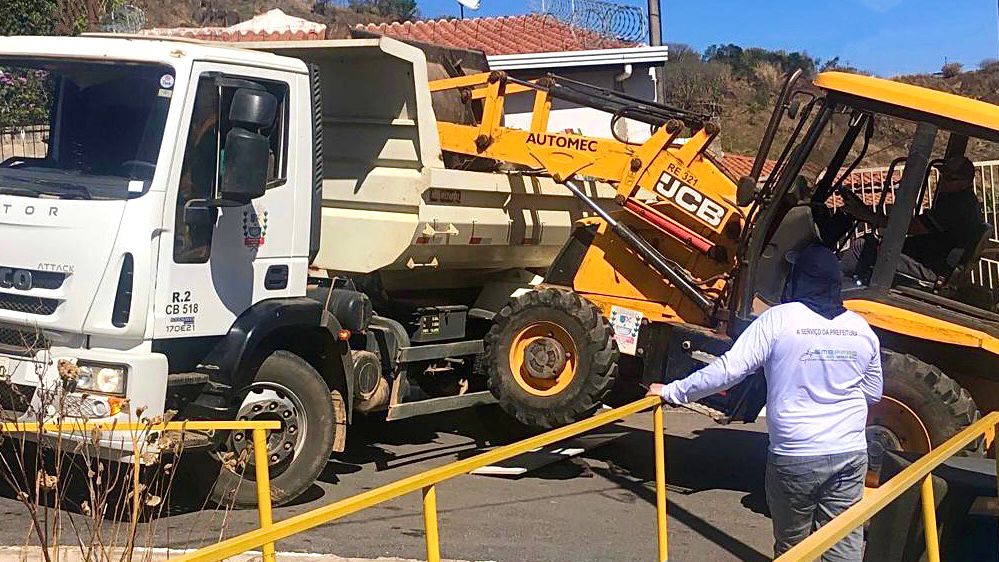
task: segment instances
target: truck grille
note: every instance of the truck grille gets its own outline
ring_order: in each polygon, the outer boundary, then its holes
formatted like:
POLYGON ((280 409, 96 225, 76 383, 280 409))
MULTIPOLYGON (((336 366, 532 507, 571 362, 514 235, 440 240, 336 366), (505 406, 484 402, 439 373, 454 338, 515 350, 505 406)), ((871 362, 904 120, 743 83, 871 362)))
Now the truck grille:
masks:
POLYGON ((0 269, 5 269, 25 271, 31 274, 31 287, 39 289, 53 290, 61 287, 67 276, 65 273, 54 271, 46 271, 15 268, 6 268, 0 264, 0 269))
POLYGON ((37 351, 46 349, 50 346, 47 338, 41 333, 36 331, 16 328, 4 325, 0 325, 0 352, 20 356, 32 356, 37 351))
POLYGON ((59 301, 55 299, 0 293, 0 309, 36 315, 43 315, 45 316, 53 314, 58 306, 59 301))

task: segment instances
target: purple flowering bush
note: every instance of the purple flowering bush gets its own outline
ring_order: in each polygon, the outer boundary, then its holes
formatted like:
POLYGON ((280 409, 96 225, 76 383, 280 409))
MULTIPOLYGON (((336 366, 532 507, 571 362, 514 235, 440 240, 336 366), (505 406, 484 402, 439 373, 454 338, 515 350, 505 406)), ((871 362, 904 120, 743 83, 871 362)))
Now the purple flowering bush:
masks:
POLYGON ((15 67, 0 67, 0 130, 7 130, 36 125, 48 126, 53 91, 52 82, 46 70, 15 67))

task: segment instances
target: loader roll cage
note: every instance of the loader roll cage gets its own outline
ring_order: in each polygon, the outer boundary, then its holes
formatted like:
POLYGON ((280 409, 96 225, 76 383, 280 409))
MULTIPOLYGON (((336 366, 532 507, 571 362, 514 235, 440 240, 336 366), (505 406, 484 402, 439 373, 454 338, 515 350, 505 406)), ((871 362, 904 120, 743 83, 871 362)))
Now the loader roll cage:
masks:
MULTIPOLYGON (((844 239, 822 240, 814 214, 829 212, 828 200, 843 190, 846 179, 868 153, 877 121, 896 120, 909 123, 908 153, 893 159, 886 177, 892 178, 898 166, 905 164, 889 209, 886 186, 873 207, 887 212, 888 223, 881 233, 877 259, 869 279, 846 279, 844 299, 860 299, 914 308, 964 326, 984 327, 991 333, 999 333, 999 316, 992 310, 986 310, 937 294, 931 289, 899 285, 898 268, 910 224, 924 200, 931 171, 946 158, 965 155, 970 135, 993 142, 999 134, 978 124, 957 122, 954 118, 829 89, 819 94, 796 91, 799 75, 791 75, 785 83, 753 167, 753 173, 760 173, 770 152, 781 120, 786 117, 797 119, 767 178, 748 176, 740 180, 740 190, 754 187, 747 225, 740 242, 739 263, 733 302, 733 331, 737 333, 755 316, 754 303, 761 298, 769 304, 780 291, 789 266, 784 259, 787 253, 815 240, 841 249, 844 239), (823 170, 809 194, 796 193, 802 182, 805 164, 817 162, 823 170), (839 141, 829 158, 819 154, 817 146, 831 137, 839 141), (934 147, 943 132, 949 133, 943 158, 934 158, 934 147), (844 115, 849 126, 833 136, 831 120, 844 115), (799 95, 810 99, 803 109, 791 102, 799 95)), ((979 256, 962 256, 962 260, 973 264, 979 256)))

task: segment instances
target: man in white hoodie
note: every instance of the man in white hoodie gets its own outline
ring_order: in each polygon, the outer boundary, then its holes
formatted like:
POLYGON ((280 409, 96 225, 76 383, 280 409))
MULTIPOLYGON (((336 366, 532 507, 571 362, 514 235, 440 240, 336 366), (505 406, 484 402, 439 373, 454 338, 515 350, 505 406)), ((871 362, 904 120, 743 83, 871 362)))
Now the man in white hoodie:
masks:
MULTIPOLYGON (((816 244, 801 251, 794 260, 782 303, 763 312, 738 338, 730 350, 706 367, 679 381, 651 386, 650 392, 670 404, 686 404, 730 388, 763 367, 767 382, 767 422, 770 440, 766 479, 766 492, 774 529, 776 557, 861 499, 867 466, 867 447, 865 429, 868 406, 881 400, 882 382, 879 339, 862 317, 843 308, 840 292, 842 271, 834 252, 816 244)), ((863 552, 862 528, 857 529, 826 552, 823 561, 861 561, 863 552)))

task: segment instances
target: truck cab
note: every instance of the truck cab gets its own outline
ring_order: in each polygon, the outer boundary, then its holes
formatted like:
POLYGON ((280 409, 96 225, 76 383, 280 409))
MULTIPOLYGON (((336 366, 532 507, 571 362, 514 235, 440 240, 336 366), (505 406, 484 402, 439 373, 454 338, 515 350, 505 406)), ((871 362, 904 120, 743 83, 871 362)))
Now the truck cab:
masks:
MULTIPOLYGON (((331 390, 345 389, 346 344, 332 336, 326 339, 337 368, 303 362, 323 390, 313 405, 300 395, 303 389, 273 381, 254 387, 254 373, 278 345, 273 337, 296 326, 300 345, 340 329, 318 302, 306 298, 309 261, 317 250, 312 90, 308 68, 302 61, 259 52, 149 39, 21 37, 0 39, 0 98, 23 105, 20 112, 4 112, 5 147, 0 168, 0 272, 0 369, 5 417, 9 420, 74 419, 136 421, 137 412, 150 419, 174 411, 188 417, 242 416, 269 415, 290 419, 284 436, 272 435, 276 465, 311 438, 325 438, 333 447, 332 428, 315 434, 305 429, 306 408, 320 408, 335 428, 331 390)), ((131 454, 131 445, 109 438, 105 453, 116 459, 131 454)))

